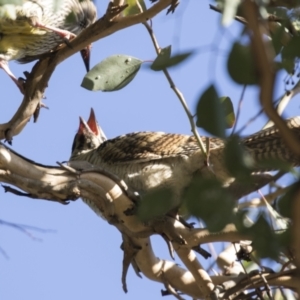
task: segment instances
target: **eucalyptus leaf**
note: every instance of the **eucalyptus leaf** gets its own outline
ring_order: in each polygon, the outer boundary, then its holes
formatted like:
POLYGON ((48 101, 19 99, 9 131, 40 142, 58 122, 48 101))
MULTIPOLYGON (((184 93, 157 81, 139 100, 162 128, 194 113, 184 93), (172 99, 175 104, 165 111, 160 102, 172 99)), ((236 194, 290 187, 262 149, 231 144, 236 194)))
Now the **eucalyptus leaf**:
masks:
POLYGON ((196 125, 204 129, 208 132, 218 137, 225 138, 226 134, 225 135, 226 123, 226 118, 224 108, 213 85, 212 85, 208 88, 207 88, 201 96, 198 102, 197 107, 196 114, 197 112, 197 118, 196 125))
POLYGON ((82 82, 81 86, 89 90, 94 91, 102 90, 103 91, 115 91, 121 89, 131 82, 138 72, 143 61, 139 59, 126 55, 115 55, 107 58, 92 68, 85 76, 82 82))
POLYGON ((284 48, 282 47, 287 45, 291 37, 289 33, 287 32, 285 27, 281 24, 275 23, 274 24, 272 23, 273 32, 272 30, 271 33, 271 39, 276 55, 279 54, 282 50, 284 48))
POLYGON ((295 59, 300 57, 300 50, 299 46, 300 40, 300 36, 293 36, 290 40, 288 44, 283 48, 282 53, 282 58, 283 66, 288 72, 292 72, 294 68, 294 63, 295 59))
POLYGON ((161 69, 161 66, 166 64, 166 62, 170 59, 171 55, 171 45, 164 48, 162 48, 160 52, 152 64, 150 68, 153 70, 158 71, 162 70, 161 69))
POLYGON ((139 205, 137 213, 138 216, 141 220, 146 221, 152 219, 152 218, 162 216, 169 212, 169 211, 179 205, 177 204, 179 203, 175 203, 174 204, 172 191, 169 189, 161 189, 151 192, 147 193, 146 195, 142 197, 142 200, 139 205))
POLYGON ((226 124, 226 129, 231 128, 234 126, 235 122, 235 115, 233 105, 231 100, 229 96, 228 98, 227 96, 225 97, 220 97, 220 101, 224 111, 226 124))
POLYGON ((261 168, 267 170, 275 170, 293 173, 294 175, 298 175, 297 174, 292 164, 285 161, 280 160, 280 159, 273 158, 271 159, 264 159, 258 162, 259 168, 261 168))
POLYGON ((249 217, 245 216, 250 212, 244 211, 238 211, 235 220, 235 224, 239 232, 246 235, 250 236, 252 241, 252 245, 255 250, 257 255, 262 258, 267 258, 265 257, 276 259, 278 255, 281 248, 281 244, 280 240, 283 236, 276 236, 276 235, 265 218, 264 215, 260 214, 256 221, 249 224, 249 217))
POLYGON ((254 225, 250 227, 249 232, 251 232, 251 235, 253 239, 253 246, 255 249, 259 257, 264 258, 269 257, 267 258, 277 259, 279 254, 280 249, 280 245, 276 236, 273 230, 274 229, 271 229, 269 224, 266 220, 263 215, 260 215, 254 225))
POLYGON ((184 53, 178 54, 160 61, 159 63, 155 62, 155 60, 151 66, 151 69, 156 71, 160 71, 167 68, 173 67, 179 64, 184 61, 188 58, 194 53, 192 52, 188 52, 184 53))
POLYGON ((221 230, 229 223, 233 221, 234 215, 233 213, 234 209, 235 203, 232 197, 229 193, 223 186, 221 182, 214 178, 205 179, 200 177, 196 177, 189 186, 186 190, 184 197, 184 203, 188 213, 192 215, 202 219, 206 224, 209 230, 213 231, 217 231, 221 230))
POLYGON ((299 194, 300 190, 300 182, 298 181, 290 186, 288 191, 281 197, 279 199, 277 202, 277 207, 280 214, 284 217, 288 218, 292 218, 293 208, 295 201, 299 201, 297 200, 299 199, 296 200, 297 194, 299 194))
POLYGON ((228 71, 232 79, 236 82, 240 84, 248 84, 252 85, 254 84, 258 84, 258 77, 255 70, 255 62, 251 51, 250 46, 245 46, 238 43, 234 43, 229 55, 228 59, 227 64, 228 71))
POLYGON ((248 152, 244 149, 240 143, 240 139, 237 135, 233 135, 227 140, 224 151, 224 157, 225 165, 230 174, 238 180, 242 181, 246 181, 248 182, 251 178, 252 169, 254 165, 253 159, 248 152))

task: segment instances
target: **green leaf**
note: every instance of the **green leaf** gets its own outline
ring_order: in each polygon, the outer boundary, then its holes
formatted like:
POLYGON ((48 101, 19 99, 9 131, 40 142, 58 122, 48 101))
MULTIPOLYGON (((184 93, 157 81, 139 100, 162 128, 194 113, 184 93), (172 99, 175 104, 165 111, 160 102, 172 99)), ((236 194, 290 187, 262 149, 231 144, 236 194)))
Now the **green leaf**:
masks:
POLYGON ((267 258, 277 259, 279 254, 280 249, 280 245, 273 230, 270 227, 270 226, 266 220, 263 215, 260 215, 258 219, 254 225, 249 228, 249 232, 252 236, 253 238, 253 244, 252 244, 254 248, 257 252, 258 256, 262 258, 269 257, 267 258))
POLYGON ((253 242, 252 245, 256 252, 259 257, 264 258, 266 257, 274 259, 278 258, 278 254, 287 241, 286 231, 282 231, 278 234, 276 234, 267 221, 263 215, 260 215, 256 221, 253 225, 249 225, 248 219, 249 218, 245 216, 250 212, 244 211, 238 211, 235 220, 235 224, 239 232, 250 236, 253 242))
POLYGON ((235 203, 231 196, 228 192, 217 179, 213 178, 207 179, 201 178, 201 176, 194 178, 192 182, 186 190, 184 197, 185 202, 184 203, 188 212, 192 215, 201 218, 206 224, 209 230, 214 231, 220 231, 229 223, 234 219, 233 211, 235 203))
POLYGON ((122 11, 123 16, 128 16, 138 14, 145 11, 146 10, 146 6, 144 0, 127 0, 126 2, 128 6, 123 12, 122 11))
POLYGON ((193 52, 185 52, 187 53, 183 53, 175 55, 169 58, 164 59, 164 60, 159 63, 156 62, 156 59, 150 67, 152 70, 156 71, 160 71, 164 69, 172 67, 177 65, 185 60, 193 54, 193 52))
POLYGON ((143 196, 142 200, 139 205, 137 213, 138 217, 143 221, 147 221, 155 217, 158 217, 164 215, 177 206, 178 206, 178 203, 174 203, 173 192, 169 189, 160 189, 152 192, 148 193, 144 196, 143 196))
POLYGON ((171 45, 164 48, 162 48, 160 52, 154 61, 151 66, 151 69, 155 71, 160 71, 163 64, 164 66, 166 62, 170 59, 171 55, 171 45))
POLYGON ((94 91, 100 90, 105 91, 115 91, 121 89, 131 82, 138 72, 143 61, 133 57, 126 55, 115 55, 107 58, 92 68, 85 76, 82 82, 81 86, 89 90, 94 91))
POLYGON ((282 56, 283 66, 288 72, 292 72, 294 68, 294 62, 297 57, 299 58, 300 56, 300 49, 299 45, 300 41, 300 36, 293 36, 287 45, 283 48, 282 52, 282 56))
POLYGON ((277 203, 277 206, 280 214, 284 217, 288 218, 292 218, 293 207, 293 203, 294 203, 296 199, 295 198, 299 192, 300 190, 300 182, 298 181, 290 186, 289 190, 281 197, 279 199, 277 203))
POLYGON ((291 164, 285 161, 280 160, 280 159, 273 158, 271 159, 265 159, 258 162, 259 168, 261 169, 270 170, 274 170, 283 171, 288 173, 289 172, 295 175, 297 175, 297 173, 291 164))
POLYGON ((240 84, 258 84, 258 77, 255 70, 255 62, 252 55, 251 50, 249 46, 245 46, 238 43, 234 43, 229 56, 227 64, 228 71, 232 79, 236 82, 240 84))
MULTIPOLYGON (((273 32, 271 32, 272 41, 273 47, 275 51, 276 55, 279 54, 283 47, 287 42, 288 37, 289 39, 289 35, 286 31, 286 29, 283 25, 276 23, 277 29, 273 32)), ((274 27, 275 27, 275 25, 271 25, 274 27)))
POLYGON ((201 95, 197 105, 197 118, 196 125, 204 129, 208 132, 218 137, 225 138, 226 120, 224 109, 224 107, 221 102, 213 85, 212 85, 201 95))
POLYGON ((281 6, 282 7, 267 7, 267 9, 268 13, 273 15, 280 19, 280 22, 270 22, 268 28, 268 29, 270 33, 271 39, 276 55, 279 54, 283 46, 287 45, 292 35, 290 33, 288 28, 291 26, 289 15, 289 10, 281 6))
POLYGON ((224 151, 224 157, 225 165, 230 174, 236 178, 237 180, 250 182, 249 181, 251 178, 252 168, 254 164, 253 158, 245 150, 241 145, 239 137, 233 134, 227 141, 224 151))
POLYGON ((235 123, 235 115, 233 105, 231 99, 228 97, 220 97, 220 101, 224 111, 226 124, 226 128, 232 128, 235 123))
POLYGON ((286 249, 291 245, 292 239, 291 229, 290 227, 286 230, 284 231, 276 234, 276 237, 279 244, 282 249, 286 249))

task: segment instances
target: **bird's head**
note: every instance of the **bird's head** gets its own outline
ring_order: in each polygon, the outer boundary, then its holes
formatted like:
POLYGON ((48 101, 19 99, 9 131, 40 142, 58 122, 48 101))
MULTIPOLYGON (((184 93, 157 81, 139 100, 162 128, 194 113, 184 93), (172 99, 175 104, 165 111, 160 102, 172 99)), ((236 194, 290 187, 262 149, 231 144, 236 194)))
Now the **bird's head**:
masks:
POLYGON ((86 153, 99 147, 103 142, 107 140, 105 135, 100 127, 97 122, 93 108, 91 110, 89 118, 87 122, 82 118, 80 118, 79 128, 74 138, 72 149, 72 156, 76 156, 81 154, 86 153))
POLYGON ((76 35, 78 35, 85 29, 91 25, 96 21, 97 17, 97 10, 95 4, 90 0, 84 0, 80 1, 70 1, 71 4, 72 2, 71 10, 68 15, 66 15, 65 21, 65 25, 66 29, 72 32, 76 35))

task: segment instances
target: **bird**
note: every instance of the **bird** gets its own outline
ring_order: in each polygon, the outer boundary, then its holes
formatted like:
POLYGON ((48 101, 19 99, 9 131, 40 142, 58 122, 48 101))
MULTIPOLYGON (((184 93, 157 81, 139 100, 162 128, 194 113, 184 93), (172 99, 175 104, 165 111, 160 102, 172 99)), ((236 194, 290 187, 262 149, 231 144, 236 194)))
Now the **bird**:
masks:
MULTIPOLYGON (((2 13, 0 19, 0 66, 16 84, 22 92, 24 92, 23 85, 14 75, 9 68, 8 61, 15 60, 21 63, 26 63, 40 58, 54 50, 63 43, 79 34, 84 29, 94 23, 97 17, 97 11, 94 3, 90 0, 63 0, 60 6, 55 9, 55 0, 27 0, 21 5, 15 5, 12 13, 2 13)), ((87 71, 89 70, 89 56, 90 46, 81 51, 87 71)))
MULTIPOLYGON (((97 122, 94 111, 92 109, 88 122, 80 117, 80 125, 73 142, 70 162, 79 161, 86 161, 93 165, 100 167, 124 180, 128 185, 142 196, 152 191, 164 188, 172 190, 174 206, 179 206, 184 190, 188 187, 195 175, 210 176, 211 172, 206 163, 206 159, 200 148, 195 136, 158 132, 136 132, 123 135, 107 140, 97 122)), ((278 159, 289 163, 294 166, 300 166, 300 160, 284 143, 276 127, 273 126, 241 139, 240 143, 256 163, 269 159, 278 159)), ((223 158, 226 142, 219 138, 209 138, 209 160, 214 176, 227 185, 235 180, 225 167, 223 158)), ((287 124, 300 140, 300 116, 287 120, 287 124)), ((257 171, 268 171, 258 167, 257 171)), ((206 137, 201 137, 205 145, 206 137)))

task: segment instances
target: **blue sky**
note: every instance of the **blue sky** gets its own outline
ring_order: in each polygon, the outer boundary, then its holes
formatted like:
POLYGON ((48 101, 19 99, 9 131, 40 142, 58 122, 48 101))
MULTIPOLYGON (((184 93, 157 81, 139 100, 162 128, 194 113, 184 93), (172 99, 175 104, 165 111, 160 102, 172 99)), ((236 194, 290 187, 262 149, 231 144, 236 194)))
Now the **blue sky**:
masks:
MULTIPOLYGON (((0 254, 0 284, 1 298, 7 300, 29 299, 34 300, 71 299, 75 300, 86 299, 156 299, 160 297, 161 284, 138 278, 130 267, 127 279, 129 294, 123 294, 121 282, 122 251, 120 250, 121 236, 117 230, 101 219, 80 200, 65 206, 52 202, 29 199, 5 193, 0 188, 0 219, 11 222, 54 230, 46 233, 30 231, 39 241, 35 240, 8 226, 0 226, 0 246, 8 254, 9 260, 0 254)), ((91 106, 93 107, 99 122, 108 138, 131 132, 148 130, 190 134, 189 122, 178 100, 161 72, 155 72, 148 70, 146 62, 131 84, 122 90, 110 93, 90 92, 80 87, 85 70, 79 54, 75 54, 57 68, 49 83, 44 102, 51 109, 42 111, 36 125, 31 120, 22 133, 13 139, 13 149, 23 155, 40 163, 54 165, 69 158, 73 139, 79 124, 79 115, 87 120, 91 106)), ((191 110, 194 111, 198 97, 211 83, 215 83, 221 96, 230 96, 236 109, 242 88, 227 77, 226 60, 228 47, 239 35, 241 28, 236 22, 224 31, 221 30, 219 14, 210 10, 208 1, 190 0, 181 3, 175 14, 166 16, 164 11, 153 20, 153 28, 161 48, 172 44, 174 52, 196 49, 197 53, 185 63, 169 71, 177 86, 183 93, 191 110), (213 51, 217 46, 220 51, 213 51)), ((93 44, 91 66, 112 54, 127 54, 147 61, 155 59, 155 52, 149 36, 142 24, 124 30, 93 44)), ((12 81, 1 70, 0 75, 1 100, 0 123, 7 122, 19 106, 22 97, 12 81)), ((249 88, 246 92, 239 124, 240 126, 258 111, 257 89, 249 88)), ((170 259, 166 246, 160 237, 153 237, 153 246, 157 256, 166 259, 170 259)), ((10 66, 18 78, 24 70, 30 70, 33 64, 21 65, 11 62, 10 66)), ((294 116, 299 114, 299 105, 296 97, 289 106, 285 116, 294 116)), ((265 123, 263 118, 246 128, 245 134, 257 131, 265 123)), ((97 1, 99 16, 106 10, 107 1, 97 1)), ((284 85, 281 78, 276 85, 277 94, 283 91, 284 85)))

